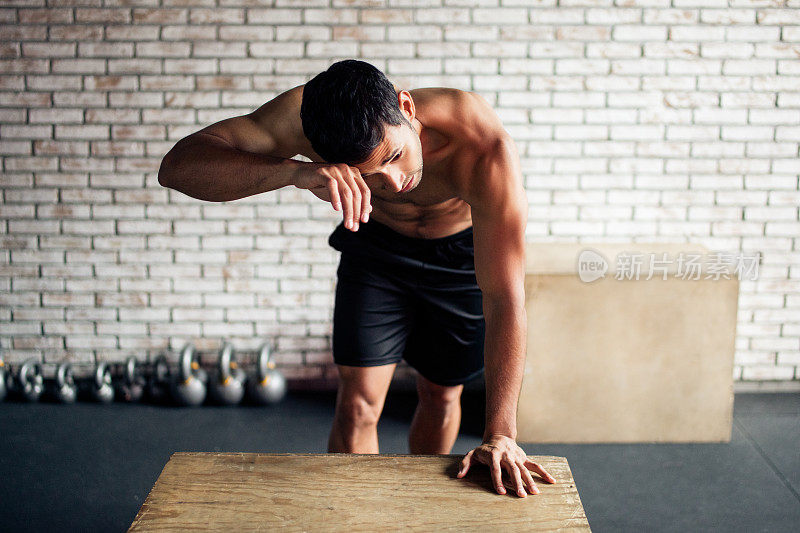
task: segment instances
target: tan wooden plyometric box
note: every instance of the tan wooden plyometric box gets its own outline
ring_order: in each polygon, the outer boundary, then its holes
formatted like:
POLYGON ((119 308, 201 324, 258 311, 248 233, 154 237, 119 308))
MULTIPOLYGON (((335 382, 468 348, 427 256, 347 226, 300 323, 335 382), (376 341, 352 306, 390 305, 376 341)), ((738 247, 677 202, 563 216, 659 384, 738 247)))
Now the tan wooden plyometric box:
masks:
POLYGON ((564 457, 530 456, 558 480, 556 484, 548 484, 532 473, 541 493, 523 498, 510 494, 501 495, 492 490, 488 467, 474 465, 463 479, 455 477, 463 456, 457 455, 196 453, 176 453, 171 457, 139 511, 129 532, 203 530, 230 531, 488 531, 589 531, 589 526, 567 461, 564 457))
POLYGON ((733 404, 733 364, 739 278, 729 258, 720 259, 703 246, 659 243, 643 244, 528 243, 526 253, 527 356, 517 415, 518 441, 546 443, 655 442, 726 442, 730 440, 733 404), (689 276, 679 267, 680 253, 700 255, 700 268, 689 276), (637 280, 634 268, 625 279, 617 268, 630 264, 621 253, 637 257, 643 264, 637 280), (580 277, 579 271, 589 276, 605 259, 608 272, 593 281, 580 277), (650 268, 651 258, 664 269, 655 271, 650 268))

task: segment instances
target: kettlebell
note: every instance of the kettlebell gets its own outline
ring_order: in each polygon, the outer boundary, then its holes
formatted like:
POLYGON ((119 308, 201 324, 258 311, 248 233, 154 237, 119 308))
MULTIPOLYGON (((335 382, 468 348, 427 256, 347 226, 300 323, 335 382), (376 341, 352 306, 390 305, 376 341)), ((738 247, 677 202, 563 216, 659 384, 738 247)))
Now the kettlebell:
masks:
POLYGON ((179 405, 188 406, 197 406, 202 404, 206 396, 205 372, 201 370, 194 346, 190 344, 186 344, 182 350, 180 356, 178 368, 178 373, 175 377, 172 383, 172 391, 173 397, 179 405))
POLYGON ((244 385, 246 378, 246 374, 238 365, 232 344, 224 342, 220 350, 218 357, 218 366, 216 379, 212 382, 211 393, 216 403, 224 405, 235 405, 241 402, 245 392, 244 385))
POLYGON ((146 391, 148 400, 154 403, 160 404, 165 403, 169 392, 171 380, 169 364, 165 354, 160 354, 153 363, 147 380, 146 391))
POLYGON ((269 343, 264 343, 260 349, 258 355, 255 376, 251 376, 248 385, 248 394, 251 400, 258 404, 263 405, 271 404, 279 402, 286 395, 286 380, 282 373, 275 369, 275 364, 271 359, 271 351, 269 343))
POLYGON ((0 358, 0 401, 3 401, 7 394, 6 371, 4 361, 0 358))
POLYGON ((99 362, 96 366, 91 386, 91 391, 92 397, 95 401, 106 404, 112 402, 114 397, 114 390, 112 384, 112 377, 110 368, 106 362, 99 362))
POLYGON ((23 399, 29 402, 33 402, 38 401, 43 391, 44 383, 42 372, 42 368, 40 362, 34 359, 28 359, 21 367, 17 376, 18 388, 23 399))
POLYGON ((53 385, 53 396, 59 403, 75 403, 77 396, 77 386, 75 382, 71 363, 65 362, 57 366, 55 378, 53 385))
POLYGON ((126 360, 123 370, 123 374, 120 379, 117 390, 117 395, 120 400, 128 402, 136 402, 140 401, 144 393, 145 383, 144 377, 140 375, 137 360, 135 356, 129 356, 126 360))

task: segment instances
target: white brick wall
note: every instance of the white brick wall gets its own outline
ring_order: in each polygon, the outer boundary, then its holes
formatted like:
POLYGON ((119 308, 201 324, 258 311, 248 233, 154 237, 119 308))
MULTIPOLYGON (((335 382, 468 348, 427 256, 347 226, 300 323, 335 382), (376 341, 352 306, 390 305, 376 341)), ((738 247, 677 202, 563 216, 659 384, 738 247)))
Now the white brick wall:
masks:
POLYGON ((149 355, 197 337, 210 349, 221 336, 253 349, 264 336, 277 338, 279 360, 292 376, 319 377, 331 374, 330 334, 337 253, 326 244, 338 214, 304 191, 288 189, 224 204, 203 203, 158 185, 156 174, 162 156, 178 139, 212 122, 250 111, 288 88, 303 83, 334 61, 354 56, 372 62, 403 87, 448 86, 479 92, 492 103, 518 144, 530 202, 529 240, 687 241, 703 244, 714 250, 764 254, 757 281, 742 280, 734 377, 743 380, 800 380, 800 157, 800 0, 792 0, 216 0, 5 0, 0 6, 0 244, 0 345, 10 361, 33 356, 84 361, 149 355))

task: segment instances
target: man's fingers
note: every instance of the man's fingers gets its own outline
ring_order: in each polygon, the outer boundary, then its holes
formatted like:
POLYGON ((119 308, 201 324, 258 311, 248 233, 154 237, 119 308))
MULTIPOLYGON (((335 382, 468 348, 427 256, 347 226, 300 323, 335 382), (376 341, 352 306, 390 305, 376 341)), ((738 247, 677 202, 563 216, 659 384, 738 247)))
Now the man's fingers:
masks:
POLYGON ((526 467, 538 473, 545 480, 550 483, 556 483, 555 478, 545 471, 543 467, 537 463, 534 462, 529 459, 526 459, 525 464, 526 467))
MULTIPOLYGON (((528 491, 532 494, 540 494, 540 490, 537 486, 532 476, 531 471, 537 472, 541 477, 550 483, 556 483, 555 478, 545 471, 543 467, 527 458, 523 459, 524 453, 515 454, 501 453, 496 448, 481 456, 480 462, 485 462, 489 458, 490 476, 497 493, 506 495, 506 489, 514 491, 520 497, 527 497, 528 491), (504 470, 508 472, 510 478, 507 482, 503 479, 504 470)), ((471 450, 462 458, 457 475, 458 479, 464 477, 470 468, 475 450, 471 450)))
POLYGON ((516 463, 510 462, 509 467, 511 477, 514 481, 514 484, 516 492, 519 497, 526 497, 527 495, 522 479, 519 468, 516 463))
POLYGON ((356 180, 358 184, 361 188, 362 196, 361 216, 360 221, 363 222, 367 222, 371 208, 370 201, 371 203, 371 192, 369 188, 359 174, 356 180))
POLYGON ((352 192, 343 180, 339 183, 341 203, 343 210, 343 218, 345 227, 352 230, 352 216, 353 212, 352 203, 352 192))
POLYGON ((348 165, 341 164, 334 167, 334 172, 338 175, 336 179, 338 183, 340 200, 343 208, 343 218, 345 227, 349 229, 354 230, 358 219, 361 199, 360 192, 356 193, 353 189, 357 189, 353 181, 350 168, 348 165), (354 198, 357 193, 359 198, 354 198))
POLYGON ((529 491, 533 494, 538 494, 539 491, 531 475, 529 470, 525 467, 524 462, 519 468, 524 481, 529 491))
POLYGON ((495 455, 492 456, 491 472, 491 476, 496 489, 499 494, 505 494, 505 489, 502 480, 502 469, 500 463, 499 457, 495 455))
POLYGON ((352 173, 348 172, 346 175, 345 180, 350 189, 352 197, 351 206, 351 229, 356 230, 358 226, 361 215, 362 201, 362 195, 361 190, 356 181, 352 173))
POLYGON ((304 175, 298 183, 298 187, 310 189, 317 196, 323 198, 325 194, 313 191, 323 185, 327 190, 329 198, 334 210, 342 210, 344 226, 354 231, 358 229, 359 222, 367 222, 368 214, 372 211, 371 200, 371 192, 361 176, 359 169, 345 164, 338 164, 324 167, 319 167, 315 173, 304 175))
POLYGON ((473 451, 468 452, 464 458, 463 458, 461 463, 461 467, 457 475, 459 478, 465 476, 468 471, 471 465, 471 458, 473 451))
POLYGON ((327 183, 328 191, 329 189, 330 198, 333 208, 338 211, 341 207, 341 200, 339 194, 338 187, 338 183, 336 179, 330 178, 327 183))

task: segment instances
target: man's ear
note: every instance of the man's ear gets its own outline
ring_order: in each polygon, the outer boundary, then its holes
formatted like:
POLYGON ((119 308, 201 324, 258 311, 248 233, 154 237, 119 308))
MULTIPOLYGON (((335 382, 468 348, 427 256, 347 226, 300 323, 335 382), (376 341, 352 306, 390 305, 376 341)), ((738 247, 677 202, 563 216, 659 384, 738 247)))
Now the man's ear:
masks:
POLYGON ((409 92, 405 90, 403 90, 398 93, 398 103, 401 110, 406 116, 410 123, 412 122, 415 116, 415 108, 414 104, 413 99, 409 92))

